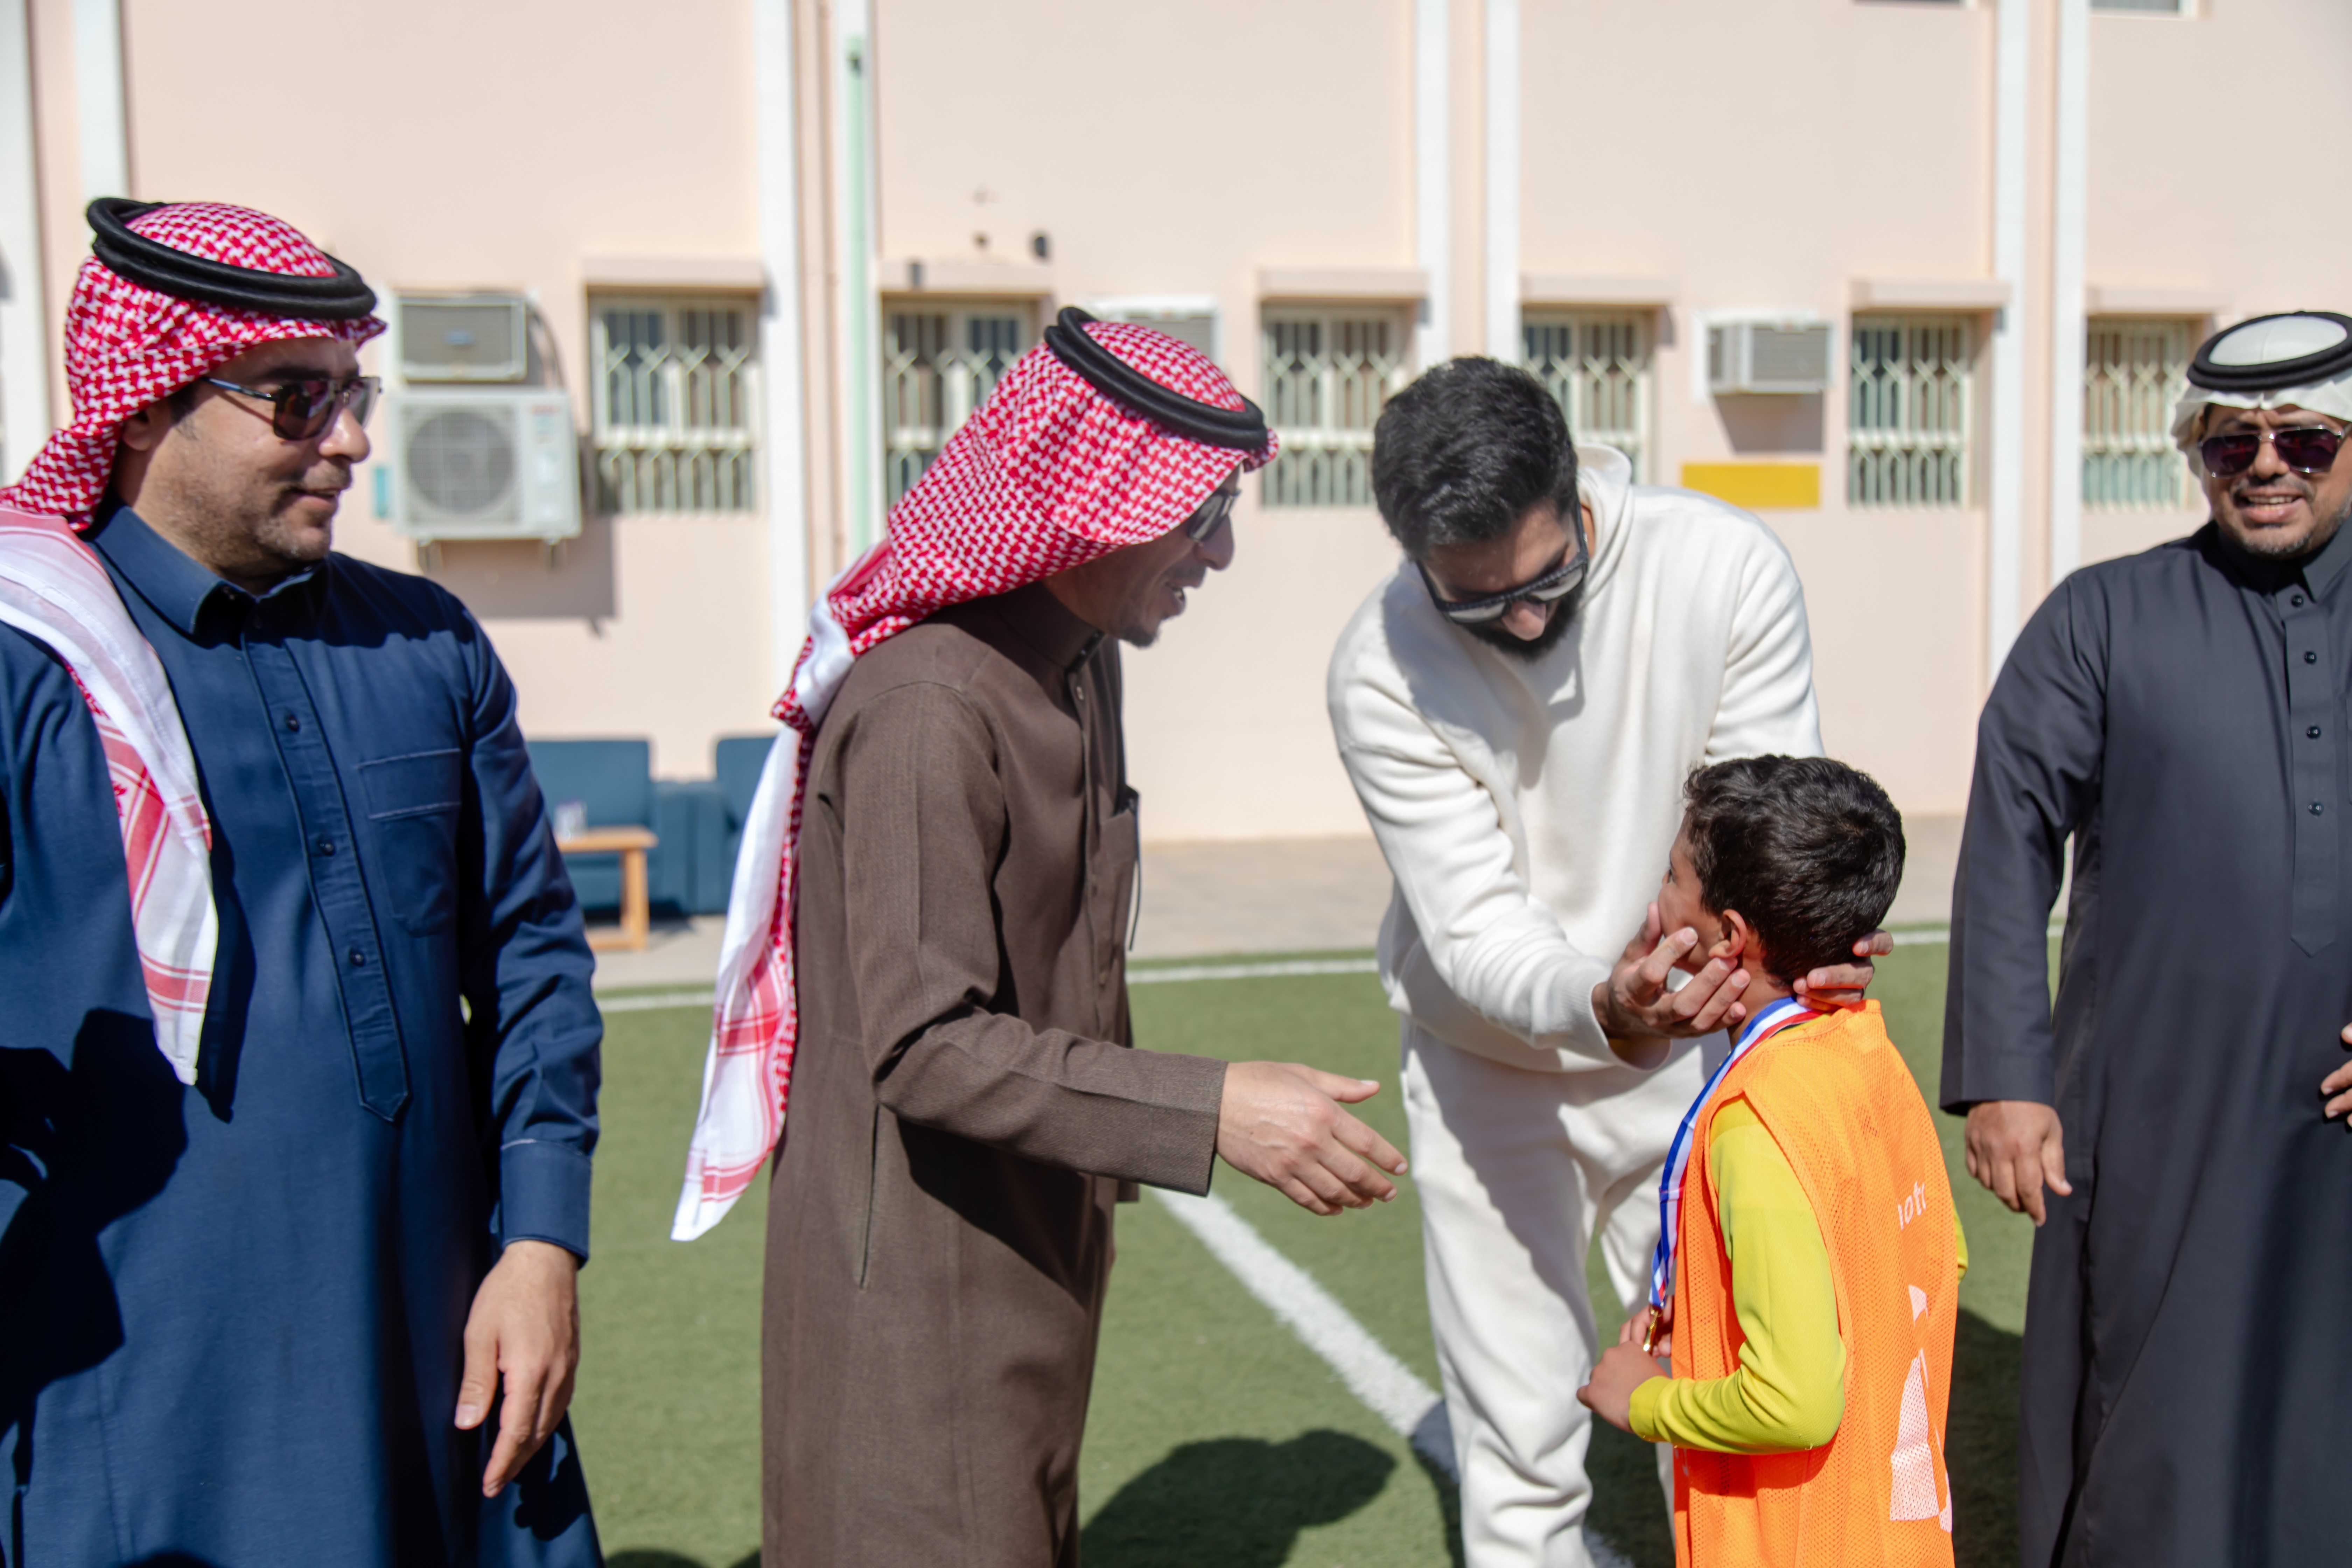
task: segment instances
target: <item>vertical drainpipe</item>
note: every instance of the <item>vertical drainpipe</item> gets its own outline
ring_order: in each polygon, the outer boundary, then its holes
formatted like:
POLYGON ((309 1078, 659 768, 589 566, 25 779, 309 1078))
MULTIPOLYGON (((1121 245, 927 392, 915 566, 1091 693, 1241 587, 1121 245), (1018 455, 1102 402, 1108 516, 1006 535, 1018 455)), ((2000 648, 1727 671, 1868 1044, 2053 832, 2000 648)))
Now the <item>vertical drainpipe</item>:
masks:
POLYGON ((2051 473, 2048 581, 2052 589, 2079 564, 2081 553, 2083 383, 2086 328, 2084 265, 2087 188, 2089 0, 2058 0, 2052 286, 2051 473))
POLYGON ((1484 288, 1486 353, 1513 364, 1520 359, 1519 10, 1518 0, 1486 0, 1485 36, 1486 268, 1484 288))
POLYGON ((79 159, 84 203, 100 197, 130 195, 129 159, 121 14, 118 0, 73 0, 73 29, 79 159))
POLYGON ((803 303, 798 223, 797 127, 793 45, 793 0, 752 0, 759 232, 767 285, 759 331, 765 459, 762 489, 770 561, 772 690, 780 690, 790 678, 802 641, 808 595, 809 542, 803 379, 804 353, 800 315, 803 303))
POLYGON ((1992 215, 1994 274, 2008 289, 2008 302, 1996 315, 1991 351, 1987 651, 1986 687, 1990 689, 2020 628, 2021 596, 2021 541, 2025 490, 2024 448, 2026 430, 2024 329, 2026 319, 2030 0, 2000 0, 1996 26, 1992 215))
POLYGON ((49 433, 49 372, 45 354, 44 285, 32 98, 28 0, 0 0, 0 484, 13 482, 49 433))
POLYGON ((878 319, 873 279, 875 207, 873 62, 870 0, 842 0, 838 6, 835 67, 840 219, 836 228, 841 348, 847 409, 845 422, 845 494, 849 555, 854 559, 880 538, 877 361, 878 319))
POLYGON ((1415 261, 1426 276, 1427 292, 1422 301, 1416 331, 1416 369, 1426 369, 1451 353, 1450 316, 1450 0, 1415 0, 1414 89, 1415 174, 1415 261))

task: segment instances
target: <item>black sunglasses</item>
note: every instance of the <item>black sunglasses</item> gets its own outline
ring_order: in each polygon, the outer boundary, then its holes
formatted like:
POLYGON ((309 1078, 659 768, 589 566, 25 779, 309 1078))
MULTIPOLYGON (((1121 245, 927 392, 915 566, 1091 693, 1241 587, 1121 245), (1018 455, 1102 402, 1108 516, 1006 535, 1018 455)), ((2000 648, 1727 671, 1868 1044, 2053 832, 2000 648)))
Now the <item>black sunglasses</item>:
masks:
POLYGON ((1589 568, 1589 553, 1580 528, 1571 552, 1559 563, 1525 584, 1495 595, 1460 602, 1444 597, 1424 565, 1415 563, 1434 605, 1450 622, 1465 626, 1488 625, 1501 618, 1513 605, 1523 600, 1549 605, 1570 595, 1581 584, 1589 568))
POLYGON ((380 390, 379 377, 362 375, 341 379, 310 378, 288 382, 272 388, 252 387, 213 377, 201 378, 205 384, 268 403, 271 408, 270 422, 274 432, 283 439, 297 441, 313 439, 331 427, 338 413, 347 406, 359 425, 365 426, 380 390))
POLYGON ((2347 437, 2342 434, 2321 426, 2299 426, 2263 432, 2242 432, 2205 437, 2198 446, 2206 469, 2216 477, 2230 478, 2249 470, 2256 461, 2263 442, 2271 442, 2281 462, 2293 471, 2308 476, 2328 471, 2347 437))
POLYGON ((1238 498, 1238 489, 1220 488, 1181 525, 1189 540, 1197 544, 1209 542, 1228 522, 1238 498))

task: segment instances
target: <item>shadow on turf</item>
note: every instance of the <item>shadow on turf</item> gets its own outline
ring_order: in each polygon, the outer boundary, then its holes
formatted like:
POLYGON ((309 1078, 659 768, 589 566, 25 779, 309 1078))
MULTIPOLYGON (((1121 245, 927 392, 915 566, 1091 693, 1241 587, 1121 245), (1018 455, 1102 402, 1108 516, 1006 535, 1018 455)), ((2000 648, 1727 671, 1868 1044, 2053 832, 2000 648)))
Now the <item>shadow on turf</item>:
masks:
MULTIPOLYGON (((1371 1500, 1385 1487, 1396 1462, 1381 1449, 1345 1434, 1318 1429, 1281 1444, 1235 1437, 1182 1446, 1118 1490, 1084 1531, 1087 1568, 1280 1568, 1291 1559, 1300 1530, 1345 1518, 1371 1500)), ((1948 1422, 1947 1458, 1952 1483, 1958 1568, 2004 1568, 2016 1561, 2016 1433, 2021 1339, 1963 1310, 1956 1335, 1954 1392, 1948 1422)), ((1589 1523, 1638 1568, 1671 1568, 1671 1536, 1650 1446, 1605 1426, 1597 1426, 1589 1461, 1595 1490, 1589 1523)), ((1453 1482, 1415 1454, 1440 1503, 1452 1568, 1462 1568, 1458 1495, 1453 1482)), ((630 1550, 608 1557, 606 1568, 711 1568, 698 1559, 665 1551, 630 1550)), ((760 1568, 756 1552, 730 1568, 760 1568)))
POLYGON ((1357 1436, 1318 1429, 1279 1444, 1255 1438, 1229 1438, 1182 1445, 1117 1491, 1083 1531, 1083 1556, 1087 1568, 1280 1568, 1289 1561, 1300 1530, 1342 1520, 1372 1500, 1383 1489, 1397 1462, 1391 1455, 1357 1436))

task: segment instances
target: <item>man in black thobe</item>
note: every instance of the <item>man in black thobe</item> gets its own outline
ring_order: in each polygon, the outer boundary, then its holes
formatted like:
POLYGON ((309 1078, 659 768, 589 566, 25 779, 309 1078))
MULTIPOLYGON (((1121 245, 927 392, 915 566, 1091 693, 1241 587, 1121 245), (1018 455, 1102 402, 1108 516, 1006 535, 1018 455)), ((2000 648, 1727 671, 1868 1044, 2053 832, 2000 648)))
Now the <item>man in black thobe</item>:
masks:
POLYGON ((2173 428, 2211 505, 2212 521, 2189 538, 2079 571, 2053 590, 2017 642, 1983 714, 1954 906, 1942 1102, 1967 1114, 1969 1171, 2036 1224, 2023 1355, 2020 1458, 2021 1557, 2026 1564, 2209 1565, 2339 1563, 2352 1551, 2334 1506, 2352 1438, 2352 1140, 2326 1121, 2352 1101, 2340 1033, 2352 1015, 2352 748, 2351 454, 2336 458, 2352 411, 2352 319, 2302 313, 2244 323, 2200 348, 2173 428), (2045 926, 2071 834, 2074 858, 2054 1023, 2047 988, 2045 926))

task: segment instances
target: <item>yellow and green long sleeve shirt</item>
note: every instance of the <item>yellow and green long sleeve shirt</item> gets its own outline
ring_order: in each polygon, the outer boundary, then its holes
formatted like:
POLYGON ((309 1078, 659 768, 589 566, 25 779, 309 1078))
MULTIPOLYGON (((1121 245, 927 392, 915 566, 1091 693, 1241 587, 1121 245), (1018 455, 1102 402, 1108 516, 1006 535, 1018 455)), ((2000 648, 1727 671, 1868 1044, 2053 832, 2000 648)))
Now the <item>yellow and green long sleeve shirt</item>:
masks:
MULTIPOLYGON (((1713 1451, 1748 1454, 1798 1451, 1820 1447, 1834 1436, 1843 1415, 1845 1360, 1827 1249, 1796 1172, 1745 1100, 1735 1098, 1716 1112, 1706 1155, 1732 1268, 1734 1306, 1743 1336, 1738 1369, 1727 1377, 1705 1380, 1658 1378, 1642 1384, 1631 1397, 1631 1426, 1644 1440, 1713 1451)), ((1955 1215, 1955 1237, 1961 1273, 1968 1268, 1967 1241, 1955 1215)))

